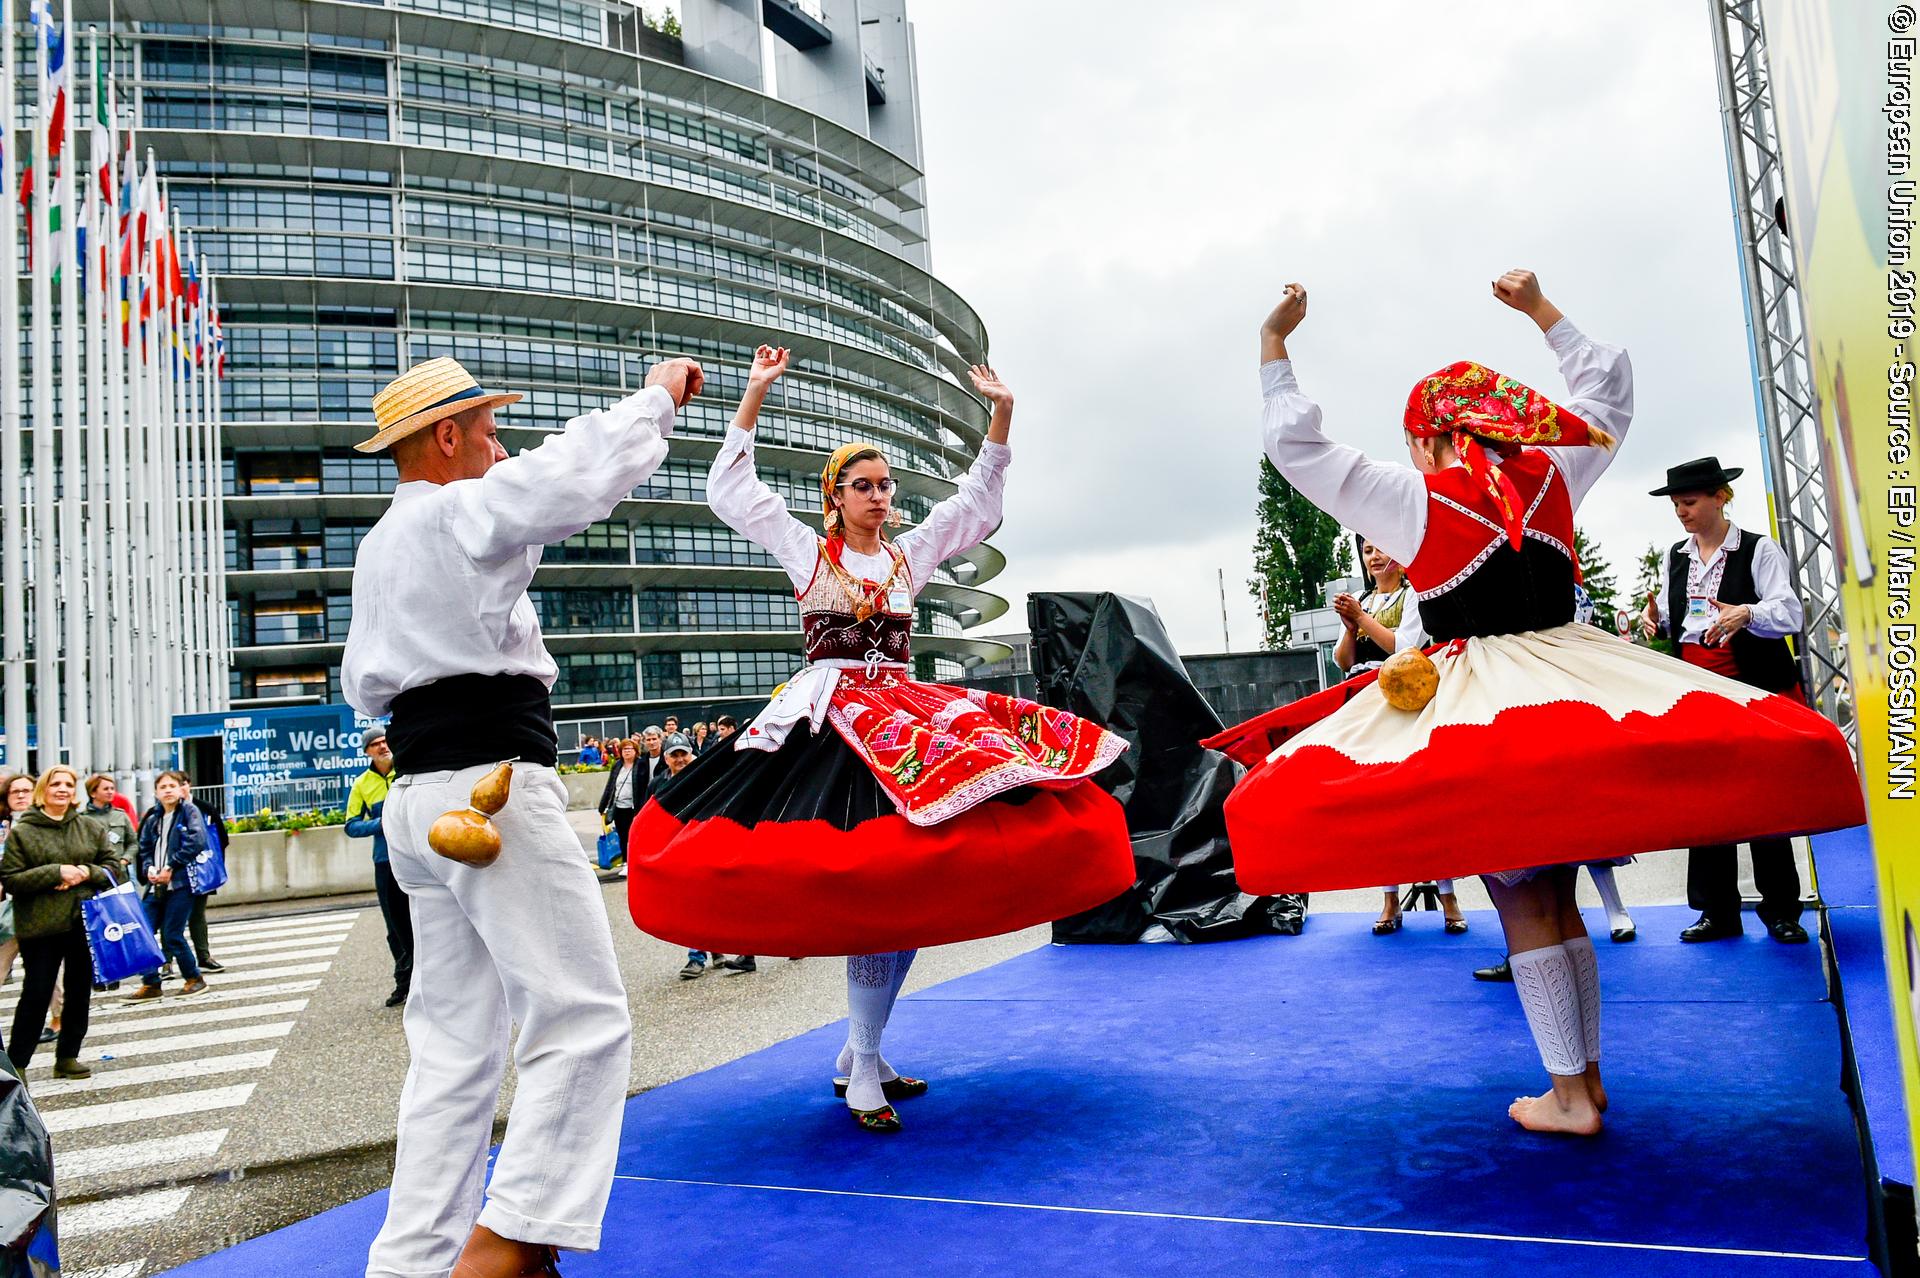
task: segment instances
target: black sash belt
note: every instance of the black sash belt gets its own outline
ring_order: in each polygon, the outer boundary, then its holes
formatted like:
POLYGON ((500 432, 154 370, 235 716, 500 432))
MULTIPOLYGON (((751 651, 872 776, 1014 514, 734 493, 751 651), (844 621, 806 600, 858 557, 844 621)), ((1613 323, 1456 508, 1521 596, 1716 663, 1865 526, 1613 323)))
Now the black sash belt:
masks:
POLYGON ((387 739, 395 757, 395 774, 415 774, 456 769, 513 758, 550 767, 557 763, 557 742, 548 690, 532 675, 465 674, 447 677, 405 691, 394 698, 387 739))

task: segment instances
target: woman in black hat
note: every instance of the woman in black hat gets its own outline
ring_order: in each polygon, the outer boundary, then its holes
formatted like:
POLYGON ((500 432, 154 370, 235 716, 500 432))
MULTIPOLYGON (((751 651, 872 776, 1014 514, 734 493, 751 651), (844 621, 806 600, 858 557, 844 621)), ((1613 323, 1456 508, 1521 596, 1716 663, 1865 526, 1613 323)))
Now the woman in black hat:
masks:
MULTIPOLYGON (((1659 590, 1649 599, 1641 620, 1645 634, 1666 633, 1684 661, 1768 691, 1800 693, 1800 670, 1787 640, 1804 626, 1803 605, 1794 591, 1786 555, 1772 538, 1733 525, 1724 513, 1742 468, 1725 468, 1711 455, 1669 468, 1666 483, 1649 495, 1669 497, 1687 537, 1669 548, 1659 590)), ((1742 935, 1735 844, 1691 848, 1688 871, 1688 902, 1701 916, 1681 933, 1681 940, 1695 943, 1742 935)), ((1763 896, 1758 915, 1776 941, 1803 944, 1809 936, 1800 923, 1800 885, 1789 839, 1771 838, 1751 842, 1755 881, 1763 896)))

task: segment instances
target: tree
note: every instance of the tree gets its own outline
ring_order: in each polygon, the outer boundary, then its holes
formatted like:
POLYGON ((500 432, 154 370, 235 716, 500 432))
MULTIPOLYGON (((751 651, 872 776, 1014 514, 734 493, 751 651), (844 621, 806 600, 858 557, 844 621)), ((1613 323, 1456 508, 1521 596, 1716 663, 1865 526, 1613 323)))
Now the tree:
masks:
POLYGON ((1323 606, 1322 585, 1351 567, 1351 549, 1337 521, 1302 496, 1264 456, 1260 463, 1258 523, 1254 553, 1255 576, 1248 580, 1250 592, 1262 604, 1264 620, 1263 645, 1269 649, 1286 646, 1291 637, 1291 612, 1323 606))
MULTIPOLYGON (((1649 546, 1639 559, 1635 590, 1636 612, 1644 610, 1647 600, 1658 592, 1663 584, 1666 570, 1666 548, 1656 543, 1649 546)), ((1673 642, 1665 635, 1659 635, 1650 641, 1650 646, 1658 651, 1673 653, 1673 642)))
POLYGON ((1621 605, 1618 599, 1618 586, 1612 569, 1597 543, 1588 537, 1577 525, 1574 532, 1574 552, 1583 576, 1582 583, 1594 607, 1594 623, 1609 632, 1615 630, 1617 610, 1621 605))

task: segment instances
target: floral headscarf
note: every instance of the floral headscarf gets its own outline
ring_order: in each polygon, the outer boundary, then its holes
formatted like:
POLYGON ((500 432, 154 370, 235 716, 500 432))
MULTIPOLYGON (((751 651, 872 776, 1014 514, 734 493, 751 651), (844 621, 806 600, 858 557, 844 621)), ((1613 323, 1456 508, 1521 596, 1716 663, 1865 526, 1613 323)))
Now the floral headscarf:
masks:
POLYGON ((1470 475, 1481 482, 1502 513, 1504 526, 1514 550, 1521 547, 1524 527, 1518 491, 1480 441, 1526 446, 1613 448, 1614 438, 1522 383, 1471 361, 1457 361, 1418 381, 1409 394, 1403 422, 1406 431, 1418 437, 1450 436, 1453 448, 1470 475))
POLYGON ((877 446, 869 443, 857 442, 841 446, 832 453, 821 472, 821 485, 823 508, 823 520, 830 532, 836 526, 834 498, 841 471, 851 458, 863 452, 882 452, 877 446))

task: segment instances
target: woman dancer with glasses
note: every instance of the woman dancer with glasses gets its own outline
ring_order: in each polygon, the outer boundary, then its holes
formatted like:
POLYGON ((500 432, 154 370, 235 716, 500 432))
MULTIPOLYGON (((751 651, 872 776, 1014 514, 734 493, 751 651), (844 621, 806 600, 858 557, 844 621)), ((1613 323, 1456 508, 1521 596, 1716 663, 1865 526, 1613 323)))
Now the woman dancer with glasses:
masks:
POLYGON ((1420 877, 1482 874, 1505 930, 1515 985, 1552 1088, 1514 1101, 1508 1114, 1527 1130, 1592 1136, 1608 1103, 1600 1072, 1600 987, 1594 951, 1574 899, 1575 864, 1671 847, 1838 828, 1864 819, 1852 757, 1836 727, 1802 706, 1574 623, 1573 511, 1605 470, 1632 417, 1632 373, 1624 351, 1585 338, 1542 293, 1532 272, 1511 271, 1493 283, 1495 296, 1537 323, 1569 384, 1566 408, 1474 362, 1456 362, 1415 383, 1402 420, 1412 469, 1375 461, 1321 433, 1321 409, 1299 389, 1286 341, 1307 314, 1306 290, 1293 284, 1261 329, 1266 454, 1307 498, 1405 564, 1436 652, 1437 688, 1424 704, 1353 681, 1209 742, 1254 765, 1225 805, 1242 890, 1255 893, 1318 891, 1420 877), (1362 847, 1349 838, 1350 792, 1363 784, 1388 822, 1362 847))
POLYGON ((1127 743, 1099 726, 1027 700, 915 681, 909 667, 914 601, 941 562, 978 545, 1000 524, 1013 396, 990 367, 971 368, 972 384, 993 406, 986 442, 957 491, 896 540, 895 481, 879 448, 853 443, 834 451, 820 477, 824 534, 793 516, 755 470, 753 434, 763 400, 790 363, 786 348, 757 350, 745 395, 708 477, 709 504, 725 523, 769 552, 796 586, 807 663, 750 725, 698 759, 636 818, 629 844, 629 906, 636 925, 655 936, 698 949, 787 956, 848 955, 849 1036, 836 1064, 834 1086, 862 1130, 895 1133, 902 1125, 891 1103, 926 1093, 927 1082, 900 1075, 880 1054, 882 1033, 918 948, 1005 933, 1093 907, 1129 889, 1135 875, 1121 806, 1088 778, 1119 756, 1127 743))

